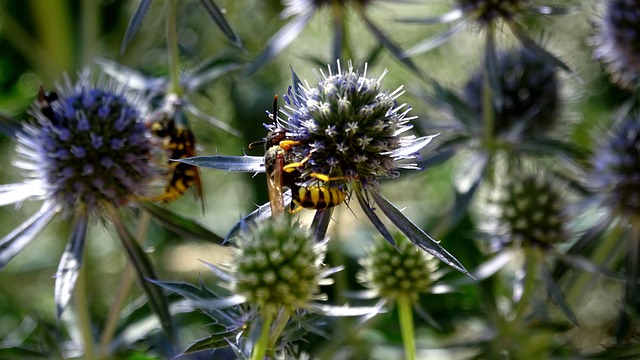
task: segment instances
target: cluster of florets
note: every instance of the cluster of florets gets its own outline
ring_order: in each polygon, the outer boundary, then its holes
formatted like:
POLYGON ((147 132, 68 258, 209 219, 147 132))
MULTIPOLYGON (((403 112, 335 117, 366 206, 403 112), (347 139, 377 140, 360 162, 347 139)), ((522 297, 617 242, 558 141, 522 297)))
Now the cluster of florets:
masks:
POLYGON ((565 232, 563 228, 566 218, 563 207, 563 199, 551 180, 538 174, 525 174, 509 181, 500 200, 500 207, 502 211, 499 218, 501 224, 505 229, 506 241, 526 245, 553 245, 566 240, 565 232))
POLYGON ((383 75, 378 78, 367 78, 366 70, 362 73, 355 71, 350 64, 348 71, 343 71, 338 67, 338 73, 321 74, 321 79, 317 85, 294 84, 285 98, 286 106, 283 112, 289 118, 280 124, 300 142, 300 146, 293 146, 292 153, 299 159, 308 159, 302 170, 302 179, 312 173, 316 173, 362 182, 365 186, 373 183, 380 177, 397 177, 395 169, 401 166, 395 161, 400 159, 394 152, 399 150, 410 137, 402 137, 401 133, 411 128, 407 114, 410 109, 404 105, 398 105, 396 100, 403 92, 401 87, 392 92, 381 89, 383 75))
POLYGON ((595 185, 595 193, 603 197, 605 204, 615 211, 634 216, 640 214, 640 115, 628 115, 620 125, 615 128, 596 153, 593 160, 593 171, 590 177, 595 185))
POLYGON ((265 221, 258 224, 249 232, 244 233, 239 240, 239 250, 233 265, 235 278, 234 293, 244 296, 249 303, 256 304, 265 311, 275 311, 281 307, 293 310, 300 308, 304 308, 314 300, 320 297, 319 286, 323 284, 322 277, 324 255, 326 251, 326 242, 315 243, 309 230, 296 223, 291 224, 287 217, 281 216, 269 221, 265 221))
POLYGON ((603 62, 613 81, 623 87, 631 89, 636 89, 640 83, 640 2, 633 0, 612 0, 607 2, 606 12, 604 16, 599 22, 599 32, 591 41, 595 47, 593 54, 595 58, 603 62))
POLYGON ((153 173, 152 151, 153 147, 149 140, 149 134, 141 118, 139 107, 122 93, 105 88, 91 86, 87 80, 81 80, 75 87, 61 88, 50 102, 41 100, 33 109, 37 124, 25 125, 23 133, 19 135, 19 152, 31 162, 38 165, 34 170, 34 176, 42 181, 50 197, 60 202, 65 209, 74 209, 79 206, 86 206, 89 211, 94 211, 107 203, 120 206, 137 196, 142 196, 153 173))
POLYGON ((482 25, 485 25, 493 22, 497 19, 510 20, 514 18, 523 9, 527 2, 526 0, 458 0, 458 8, 482 25))
MULTIPOLYGON (((493 100, 495 117, 494 128, 494 134, 506 133, 516 130, 519 134, 540 135, 552 128, 558 117, 560 101, 559 96, 559 85, 554 66, 543 61, 530 52, 524 49, 519 49, 500 53, 496 66, 500 89, 500 102, 493 100)), ((472 112, 481 117, 483 113, 484 74, 485 70, 482 69, 472 75, 464 90, 464 97, 472 112)))
POLYGON ((429 291, 430 286, 436 278, 437 263, 434 258, 416 247, 404 237, 396 237, 397 248, 392 247, 385 241, 378 241, 368 249, 367 254, 361 261, 364 270, 358 274, 358 280, 366 287, 376 291, 380 297, 393 299, 400 295, 408 296, 413 300, 417 300, 418 295, 429 291))

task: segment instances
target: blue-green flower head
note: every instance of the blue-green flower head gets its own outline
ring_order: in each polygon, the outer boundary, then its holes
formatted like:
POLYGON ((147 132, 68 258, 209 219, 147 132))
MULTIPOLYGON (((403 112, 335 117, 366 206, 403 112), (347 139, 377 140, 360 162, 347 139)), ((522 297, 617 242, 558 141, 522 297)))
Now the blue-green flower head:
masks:
POLYGON ((127 97, 123 91, 106 86, 93 86, 88 73, 84 73, 75 85, 69 83, 56 89, 55 95, 50 95, 49 100, 41 98, 31 111, 36 120, 34 124, 25 125, 23 133, 19 137, 18 150, 23 159, 17 164, 30 170, 33 177, 40 181, 46 193, 45 197, 55 200, 63 209, 71 211, 83 207, 93 213, 107 203, 120 207, 131 199, 143 195, 154 173, 152 147, 147 129, 142 122, 139 103, 127 97))
POLYGON ((596 153, 592 161, 593 169, 591 176, 595 186, 594 192, 603 198, 604 203, 614 211, 625 215, 636 216, 640 215, 640 115, 634 114, 626 117, 610 134, 605 140, 596 153))
POLYGON ((499 19, 507 21, 511 20, 520 13, 528 6, 528 0, 457 0, 459 9, 464 13, 468 15, 481 25, 487 25, 492 23, 499 19))
POLYGON ((597 35, 591 40, 594 47, 593 56, 604 64, 606 70, 610 75, 613 82, 625 88, 636 89, 640 83, 640 2, 633 0, 612 0, 607 2, 605 13, 599 22, 597 35))
POLYGON ((390 92, 382 87, 382 81, 386 72, 378 77, 368 77, 366 65, 363 71, 355 70, 350 62, 344 72, 338 64, 336 73, 329 67, 328 74, 320 71, 318 84, 312 85, 306 82, 294 85, 285 97, 286 107, 280 111, 288 117, 278 125, 287 130, 301 145, 293 147, 293 153, 300 159, 307 159, 302 170, 303 176, 313 173, 322 174, 346 179, 350 181, 360 181, 365 187, 375 185, 377 178, 398 176, 396 169, 401 167, 416 169, 415 164, 401 164, 400 160, 416 158, 419 150, 427 144, 430 138, 417 143, 414 137, 402 135, 411 128, 410 121, 415 118, 406 116, 411 109, 405 104, 398 105, 397 98, 404 93, 402 86, 390 92))
MULTIPOLYGON (((543 135, 552 128, 559 118, 560 106, 560 86, 554 66, 542 60, 538 57, 525 49, 521 48, 499 53, 496 65, 501 96, 501 100, 494 109, 495 119, 494 134, 503 134, 514 130, 515 126, 519 127, 519 133, 524 133, 530 135, 543 135)), ((483 114, 484 70, 480 69, 471 76, 464 89, 464 97, 472 112, 476 114, 483 114)))
POLYGON ((281 216, 270 221, 266 221, 258 224, 251 230, 242 234, 239 240, 239 248, 233 266, 235 279, 233 292, 244 297, 248 303, 256 304, 265 311, 275 311, 283 306, 290 310, 310 307, 313 301, 325 298, 319 293, 320 285, 331 283, 330 279, 323 279, 329 274, 323 267, 323 262, 326 251, 326 241, 320 242, 315 242, 309 229, 303 227, 298 223, 292 223, 286 216, 281 216))
POLYGON ((553 177, 536 174, 521 174, 510 180, 506 185, 499 204, 501 211, 499 218, 506 242, 527 246, 551 246, 559 243, 567 239, 567 234, 564 228, 567 218, 564 207, 564 199, 553 177))

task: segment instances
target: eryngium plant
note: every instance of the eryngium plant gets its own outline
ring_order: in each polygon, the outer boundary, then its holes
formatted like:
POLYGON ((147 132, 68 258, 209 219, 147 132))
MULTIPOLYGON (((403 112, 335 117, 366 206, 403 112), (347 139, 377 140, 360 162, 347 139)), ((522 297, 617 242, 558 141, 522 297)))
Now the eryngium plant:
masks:
MULTIPOLYGON (((560 104, 559 84, 555 68, 550 64, 524 48, 519 48, 508 51, 504 51, 498 54, 496 69, 496 79, 498 84, 499 94, 498 100, 492 100, 494 118, 493 133, 511 136, 519 136, 523 134, 537 136, 544 135, 558 121, 560 104)), ((485 113, 484 104, 484 77, 486 69, 482 68, 475 72, 468 81, 464 89, 464 98, 472 113, 480 115, 485 113)))
POLYGON ((59 212, 65 218, 73 218, 73 227, 67 247, 61 259, 55 281, 55 300, 59 316, 68 305, 81 267, 84 247, 90 216, 113 223, 137 271, 138 278, 149 297, 149 304, 160 317, 164 328, 170 333, 170 320, 164 297, 155 286, 149 284, 145 279, 153 279, 155 275, 145 255, 126 229, 118 209, 132 201, 148 194, 149 187, 159 173, 153 160, 155 150, 141 114, 145 107, 141 100, 127 97, 124 88, 101 82, 94 86, 89 71, 80 74, 80 79, 74 84, 67 78, 64 85, 57 86, 56 91, 48 94, 41 90, 31 113, 36 121, 25 123, 16 136, 18 141, 16 166, 24 171, 24 182, 0 186, 0 205, 19 204, 26 200, 45 200, 39 211, 17 228, 0 240, 0 267, 4 266, 30 243, 59 212))
POLYGON ((603 63, 613 82, 624 88, 635 90, 640 83, 640 28, 638 24, 640 20, 640 2, 633 0, 611 0, 606 2, 606 9, 603 17, 597 21, 597 34, 590 40, 594 47, 593 57, 603 63))

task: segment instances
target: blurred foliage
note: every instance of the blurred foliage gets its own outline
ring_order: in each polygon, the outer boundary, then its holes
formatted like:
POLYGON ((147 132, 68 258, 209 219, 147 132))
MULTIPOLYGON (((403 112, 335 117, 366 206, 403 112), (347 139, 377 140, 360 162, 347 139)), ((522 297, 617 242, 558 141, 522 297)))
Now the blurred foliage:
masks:
MULTIPOLYGON (((318 7, 302 31, 280 52, 248 76, 245 72, 279 30, 291 20, 280 17, 284 6, 279 0, 215 0, 230 25, 242 41, 243 49, 232 45, 204 10, 203 1, 180 0, 176 11, 180 69, 188 79, 198 65, 213 58, 237 60, 244 67, 230 70, 189 94, 188 101, 197 109, 239 131, 235 137, 194 115, 187 115, 200 155, 264 155, 261 147, 249 149, 247 144, 265 138, 273 96, 287 93, 292 67, 301 78, 315 84, 313 69, 325 70, 335 51, 332 5, 346 3, 343 16, 351 55, 357 68, 367 59, 369 73, 377 75, 388 69, 383 86, 391 90, 403 85, 407 91, 398 102, 411 104, 416 136, 441 134, 422 151, 424 172, 403 171, 400 179, 381 183, 386 197, 461 262, 477 280, 446 269, 439 280, 455 288, 455 292, 422 294, 417 302, 437 325, 415 315, 418 358, 433 359, 634 359, 638 357, 640 294, 628 294, 637 277, 637 252, 625 261, 625 255, 638 248, 637 233, 630 230, 637 217, 621 221, 594 204, 588 185, 589 159, 614 123, 618 111, 638 95, 616 87, 592 57, 588 39, 594 34, 593 19, 602 17, 601 9, 588 0, 530 2, 570 7, 577 10, 565 16, 527 16, 519 23, 535 41, 570 66, 571 72, 558 70, 560 107, 554 127, 543 141, 532 144, 526 133, 516 140, 489 138, 482 117, 465 104, 463 88, 476 71, 485 68, 486 33, 473 24, 431 51, 410 58, 422 75, 398 60, 403 54, 391 54, 363 19, 361 10, 402 50, 450 29, 447 24, 417 24, 397 20, 418 17, 435 17, 451 10, 457 1, 333 1, 331 6, 318 7), (564 243, 536 258, 540 267, 548 268, 554 288, 542 278, 527 273, 527 248, 510 251, 508 261, 497 258, 504 249, 485 227, 490 196, 516 177, 509 171, 527 167, 532 161, 568 183, 570 234, 564 243), (579 327, 572 323, 556 300, 558 295, 575 314, 579 327), (559 261, 557 253, 574 256, 569 266, 559 261), (525 297, 513 296, 520 285, 525 297), (622 335, 618 325, 622 320, 627 328, 622 335)), ((131 69, 148 78, 168 78, 170 74, 166 37, 165 1, 152 1, 139 31, 120 53, 129 22, 141 2, 117 0, 32 0, 24 2, 0 0, 0 112, 26 122, 40 84, 48 87, 88 66, 99 72, 95 59, 105 59, 131 69)), ((195 284, 202 282, 216 294, 214 277, 202 262, 218 264, 230 258, 218 239, 187 241, 194 234, 226 234, 240 219, 268 201, 265 176, 201 169, 206 213, 202 214, 190 192, 169 205, 159 205, 181 216, 170 218, 176 228, 152 219, 144 244, 159 280, 195 284), (184 222, 193 222, 182 231, 178 228, 184 222)), ((0 272, 0 359, 82 358, 76 315, 71 310, 56 320, 52 279, 71 227, 67 218, 55 222, 0 272)), ((126 297, 109 351, 111 359, 171 358, 220 329, 212 325, 212 316, 185 304, 182 296, 168 295, 178 337, 177 349, 170 348, 145 302, 142 290, 134 286, 126 297)), ((350 359, 384 359, 404 357, 395 309, 363 324, 354 319, 334 318, 321 320, 322 333, 307 333, 298 346, 313 358, 350 359)), ((351 292, 364 289, 355 280, 359 260, 376 231, 355 202, 334 210, 328 233, 331 239, 326 263, 346 269, 335 275, 336 285, 323 289, 332 304, 372 305, 370 301, 350 297, 351 292)), ((127 260, 109 226, 92 219, 96 224, 88 234, 85 261, 92 330, 97 340, 107 321, 127 260)), ((19 183, 21 174, 13 166, 15 141, 0 132, 0 160, 8 166, 0 175, 0 184, 19 183)), ((0 229, 15 229, 38 208, 33 203, 0 207, 0 229)), ((506 27, 494 27, 496 50, 508 50, 519 45, 506 27)), ((180 359, 235 358, 233 350, 184 354, 180 359)), ((125 222, 131 229, 138 222, 140 211, 125 213, 125 222)), ((304 210, 299 217, 310 223, 311 211, 304 210)))

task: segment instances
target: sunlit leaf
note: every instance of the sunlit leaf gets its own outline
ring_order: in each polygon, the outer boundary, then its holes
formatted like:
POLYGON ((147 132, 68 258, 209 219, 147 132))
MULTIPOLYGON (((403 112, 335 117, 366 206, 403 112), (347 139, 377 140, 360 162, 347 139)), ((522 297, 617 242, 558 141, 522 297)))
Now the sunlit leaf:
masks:
POLYGON ((0 240, 0 270, 14 257, 20 252, 38 235, 57 213, 56 204, 52 201, 45 201, 37 213, 35 214, 0 240))
POLYGON ((126 48, 130 42, 140 29, 145 16, 153 0, 141 0, 139 5, 135 13, 131 19, 127 27, 121 47, 120 52, 121 54, 125 52, 126 48))
POLYGON ((213 0, 201 0, 201 2, 204 7, 209 15, 216 24, 227 38, 231 41, 231 43, 240 48, 244 47, 240 38, 231 27, 226 20, 221 10, 213 0))
POLYGON ((241 172, 260 173, 265 171, 264 162, 264 156, 232 156, 214 155, 212 156, 199 156, 174 160, 192 165, 202 167, 235 172, 241 172))
POLYGON ((169 210, 168 208, 160 206, 156 204, 148 202, 141 201, 137 203, 139 206, 153 215, 153 218, 166 228, 184 237, 196 239, 217 244, 222 244, 224 240, 222 237, 203 226, 194 220, 186 218, 169 210))
POLYGON ((397 249, 397 245, 393 237, 377 215, 374 209, 370 206, 370 202, 364 197, 364 192, 362 188, 357 184, 356 184, 353 191, 356 195, 356 197, 361 208, 367 217, 378 231, 383 237, 387 241, 393 246, 397 249))
POLYGON ((406 235, 409 240, 417 246, 445 263, 455 269, 465 274, 469 275, 468 271, 462 265, 454 256, 449 253, 438 243, 412 222, 399 210, 392 204, 377 190, 369 191, 378 207, 398 228, 402 233, 406 235))
POLYGON ((418 18, 402 18, 397 20, 398 22, 405 23, 411 23, 434 24, 440 24, 444 23, 447 24, 459 20, 463 18, 464 12, 460 9, 455 9, 439 16, 434 17, 418 18))
POLYGON ((381 44, 401 63, 416 74, 422 76, 421 72, 411 59, 409 59, 408 55, 387 36, 378 26, 371 21, 364 11, 360 11, 360 14, 364 22, 368 29, 381 44))
POLYGON ((245 73, 246 77, 252 74, 272 59, 296 38, 302 31, 315 13, 315 11, 308 11, 296 17, 288 23, 269 40, 266 47, 258 57, 254 60, 253 64, 249 67, 245 73))
POLYGON ((57 316, 59 318, 68 305, 72 296, 82 263, 84 246, 87 232, 89 217, 86 211, 82 211, 77 214, 69 241, 61 258, 56 275, 54 291, 54 297, 56 306, 57 316))
POLYGON ((569 73, 573 73, 570 67, 561 60, 538 44, 538 43, 529 37, 521 27, 520 25, 515 22, 509 22, 509 28, 522 44, 526 48, 537 56, 542 60, 548 63, 553 66, 561 68, 569 73))
POLYGON ((466 21, 461 21, 449 29, 433 37, 425 39, 412 47, 406 50, 406 56, 413 56, 425 53, 438 47, 446 42, 455 35, 463 29, 466 25, 466 21))

